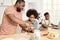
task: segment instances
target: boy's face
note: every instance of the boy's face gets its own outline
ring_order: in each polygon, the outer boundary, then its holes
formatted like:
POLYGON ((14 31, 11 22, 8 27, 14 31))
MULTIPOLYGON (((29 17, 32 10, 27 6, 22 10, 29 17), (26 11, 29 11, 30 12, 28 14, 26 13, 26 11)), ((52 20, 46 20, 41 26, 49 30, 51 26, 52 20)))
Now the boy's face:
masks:
POLYGON ((48 14, 49 15, 45 15, 45 19, 49 20, 50 19, 50 15, 48 14))
POLYGON ((30 21, 34 21, 35 17, 34 15, 31 15, 29 18, 30 21))

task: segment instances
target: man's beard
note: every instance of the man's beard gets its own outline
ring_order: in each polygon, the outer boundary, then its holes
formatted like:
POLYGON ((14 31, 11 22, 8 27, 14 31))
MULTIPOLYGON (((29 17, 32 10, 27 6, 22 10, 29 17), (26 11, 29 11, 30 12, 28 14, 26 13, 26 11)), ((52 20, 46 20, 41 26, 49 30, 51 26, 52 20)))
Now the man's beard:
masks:
POLYGON ((21 12, 21 8, 17 7, 16 11, 19 12, 21 12))

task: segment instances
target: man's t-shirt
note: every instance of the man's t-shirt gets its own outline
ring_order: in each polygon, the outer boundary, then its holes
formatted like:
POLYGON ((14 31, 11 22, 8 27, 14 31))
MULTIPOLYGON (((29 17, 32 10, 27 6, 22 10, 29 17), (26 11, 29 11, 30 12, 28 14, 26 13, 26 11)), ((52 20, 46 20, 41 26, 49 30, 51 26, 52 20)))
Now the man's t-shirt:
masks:
POLYGON ((10 14, 15 16, 15 17, 20 19, 21 21, 22 19, 22 14, 17 12, 15 8, 12 6, 10 6, 6 8, 3 15, 2 23, 0 29, 0 34, 12 34, 16 33, 16 28, 18 24, 12 21, 7 15, 11 15, 10 14))

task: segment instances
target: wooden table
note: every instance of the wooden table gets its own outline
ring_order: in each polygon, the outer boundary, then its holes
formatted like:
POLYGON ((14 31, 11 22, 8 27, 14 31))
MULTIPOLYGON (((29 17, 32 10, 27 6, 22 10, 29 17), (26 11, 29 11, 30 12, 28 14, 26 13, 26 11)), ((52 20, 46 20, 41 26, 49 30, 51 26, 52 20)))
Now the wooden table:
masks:
MULTIPOLYGON (((14 38, 16 40, 23 38, 27 38, 27 40, 30 40, 30 38, 32 34, 33 33, 19 33, 21 34, 17 34, 7 35, 0 35, 0 40, 4 39, 5 38, 14 38)), ((58 38, 49 39, 48 37, 43 36, 38 40, 60 40, 60 37, 58 38)), ((60 30, 53 30, 49 32, 53 33, 57 33, 60 34, 60 30)), ((48 32, 46 31, 42 31, 42 33, 44 32, 48 32)))

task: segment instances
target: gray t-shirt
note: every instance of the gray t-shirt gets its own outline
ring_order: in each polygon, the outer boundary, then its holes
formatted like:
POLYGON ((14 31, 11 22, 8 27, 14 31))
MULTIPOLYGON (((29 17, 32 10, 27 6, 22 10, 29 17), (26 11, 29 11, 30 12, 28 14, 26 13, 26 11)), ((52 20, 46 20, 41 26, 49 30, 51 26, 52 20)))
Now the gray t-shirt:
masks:
MULTIPOLYGON (((37 29, 38 25, 39 24, 37 20, 35 20, 31 23, 34 28, 37 29)), ((29 20, 25 21, 28 22, 28 21, 31 22, 29 20)))

